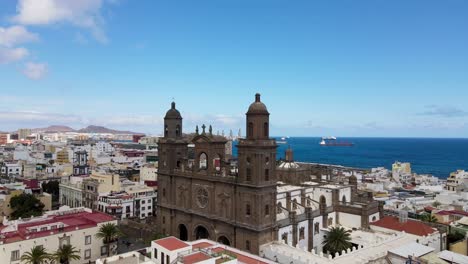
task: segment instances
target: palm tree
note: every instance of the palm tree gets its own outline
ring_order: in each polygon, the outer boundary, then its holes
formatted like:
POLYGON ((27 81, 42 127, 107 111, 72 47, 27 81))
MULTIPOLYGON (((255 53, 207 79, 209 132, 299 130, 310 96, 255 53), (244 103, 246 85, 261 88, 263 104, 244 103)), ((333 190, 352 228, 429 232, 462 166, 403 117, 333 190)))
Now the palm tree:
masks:
POLYGON ((43 264, 50 260, 51 258, 50 254, 48 254, 42 245, 38 245, 40 246, 34 246, 29 252, 25 252, 21 257, 21 261, 27 264, 43 264))
POLYGON ((65 244, 59 248, 53 255, 53 258, 62 264, 69 264, 71 259, 72 260, 79 260, 82 258, 79 254, 80 251, 76 250, 76 248, 69 244, 65 244))
POLYGON ((332 227, 329 232, 328 234, 322 243, 324 247, 323 248, 325 252, 328 252, 333 255, 337 252, 341 253, 344 249, 346 251, 347 249, 352 247, 351 239, 350 235, 351 231, 350 230, 346 230, 342 227, 332 227))
POLYGON ((437 218, 433 215, 428 213, 426 213, 422 215, 421 218, 422 221, 434 223, 438 222, 437 218))
POLYGON ((95 236, 98 238, 102 239, 104 243, 107 247, 107 255, 109 258, 110 254, 110 244, 115 241, 124 234, 120 231, 116 224, 112 223, 106 223, 100 227, 98 232, 95 236))

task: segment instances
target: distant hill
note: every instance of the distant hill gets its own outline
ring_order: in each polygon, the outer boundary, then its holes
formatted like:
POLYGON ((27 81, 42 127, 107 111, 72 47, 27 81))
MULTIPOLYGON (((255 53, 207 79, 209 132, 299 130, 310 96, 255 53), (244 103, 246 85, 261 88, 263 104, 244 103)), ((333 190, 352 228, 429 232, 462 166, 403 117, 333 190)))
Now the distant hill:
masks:
POLYGON ((91 125, 81 129, 76 130, 70 127, 61 125, 51 125, 51 126, 43 128, 38 128, 32 129, 31 128, 32 132, 53 133, 77 132, 80 133, 97 133, 118 134, 141 134, 143 133, 139 133, 130 131, 126 131, 116 130, 108 128, 101 126, 91 125))
POLYGON ((80 129, 75 132, 84 133, 99 133, 118 134, 142 134, 140 133, 129 131, 124 131, 111 129, 101 126, 91 125, 84 128, 80 129))
POLYGON ((51 125, 51 126, 43 128, 38 128, 32 129, 32 132, 47 132, 51 133, 56 132, 75 132, 75 129, 72 128, 67 126, 57 125, 51 125))

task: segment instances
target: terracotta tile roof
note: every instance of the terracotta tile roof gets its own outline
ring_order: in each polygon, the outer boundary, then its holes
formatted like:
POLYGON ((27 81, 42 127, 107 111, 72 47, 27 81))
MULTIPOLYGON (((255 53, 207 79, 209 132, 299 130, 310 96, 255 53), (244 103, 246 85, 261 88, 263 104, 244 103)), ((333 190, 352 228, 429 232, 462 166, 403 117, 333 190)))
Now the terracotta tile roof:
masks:
POLYGON ((187 247, 190 247, 190 245, 174 237, 169 237, 165 238, 154 241, 157 244, 171 251, 176 250, 187 247))
POLYGON ((225 250, 225 249, 221 247, 216 247, 218 248, 213 248, 213 252, 215 252, 217 253, 225 251, 236 256, 238 261, 238 262, 248 264, 266 264, 266 262, 261 261, 248 256, 243 254, 240 254, 230 250, 225 250))
POLYGON ((184 257, 183 259, 183 263, 186 264, 190 264, 197 263, 203 261, 204 261, 211 258, 211 257, 201 252, 197 252, 197 253, 192 254, 184 257))
POLYGON ((210 247, 214 245, 215 244, 212 244, 208 242, 199 242, 201 243, 197 243, 192 245, 192 249, 202 249, 210 247))
POLYGON ((425 236, 436 232, 436 230, 429 226, 419 221, 412 220, 408 219, 406 223, 401 223, 397 217, 388 216, 370 224, 376 226, 385 228, 398 231, 420 236, 425 236))

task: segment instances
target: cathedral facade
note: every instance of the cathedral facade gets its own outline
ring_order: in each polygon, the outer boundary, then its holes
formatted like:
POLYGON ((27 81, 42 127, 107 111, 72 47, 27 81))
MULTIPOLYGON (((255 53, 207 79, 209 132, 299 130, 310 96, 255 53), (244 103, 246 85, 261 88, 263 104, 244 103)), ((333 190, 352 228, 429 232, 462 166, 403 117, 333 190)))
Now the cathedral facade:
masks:
POLYGON ((261 101, 260 95, 256 93, 255 100, 250 106, 246 114, 246 137, 238 141, 238 163, 234 167, 226 156, 225 146, 228 141, 223 137, 213 135, 211 125, 208 130, 203 124, 202 131, 197 128, 195 135, 188 137, 183 134, 182 117, 173 102, 164 119, 164 137, 159 142, 158 199, 158 221, 162 233, 175 236, 183 240, 191 240, 206 238, 250 252, 258 254, 261 245, 277 239, 277 230, 276 215, 277 205, 276 150, 277 146, 275 140, 269 138, 269 113, 266 107, 261 101), (189 158, 188 147, 189 143, 194 145, 193 157, 189 158))
POLYGON ((372 199, 372 193, 359 192, 357 179, 354 175, 348 178, 347 182, 334 183, 329 179, 314 176, 311 169, 301 163, 294 163, 292 149, 287 149, 286 160, 277 163, 276 156, 277 142, 269 137, 269 113, 258 93, 246 114, 246 137, 238 140, 237 163, 232 161, 226 151, 227 138, 213 135, 211 126, 208 128, 203 125, 201 131, 197 128, 195 133, 190 135, 183 134, 182 116, 173 103, 164 120, 164 136, 159 142, 158 201, 158 217, 159 227, 162 234, 175 236, 183 240, 193 240, 205 238, 256 254, 261 254, 262 246, 276 240, 309 251, 321 252, 323 248, 322 243, 331 226, 343 226, 354 229, 368 229, 371 222, 379 220, 383 214, 383 206, 372 199))

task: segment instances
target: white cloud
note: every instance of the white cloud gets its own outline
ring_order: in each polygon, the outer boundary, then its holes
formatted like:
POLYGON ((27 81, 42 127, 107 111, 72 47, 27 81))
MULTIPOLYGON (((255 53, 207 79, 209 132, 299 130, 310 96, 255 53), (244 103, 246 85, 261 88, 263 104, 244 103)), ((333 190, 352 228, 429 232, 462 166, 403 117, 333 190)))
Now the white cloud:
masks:
POLYGON ((17 25, 9 27, 8 28, 0 27, 0 46, 11 47, 15 46, 15 45, 27 42, 36 41, 39 39, 37 34, 32 33, 27 30, 24 26, 20 26, 17 25))
POLYGON ((84 28, 88 29, 91 33, 99 42, 104 43, 108 41, 105 33, 102 28, 104 22, 100 13, 103 2, 102 0, 81 0, 77 1, 63 0, 19 0, 17 7, 17 15, 12 18, 12 21, 25 25, 46 25, 64 22, 70 23, 78 27, 84 28))
POLYGON ((0 64, 6 64, 14 62, 21 60, 27 56, 29 55, 29 51, 27 49, 23 48, 4 48, 0 47, 0 64))
POLYGON ((35 80, 41 79, 47 74, 48 70, 47 64, 43 63, 37 63, 29 62, 27 63, 26 63, 24 68, 22 71, 23 74, 30 79, 35 80))
POLYGON ((73 115, 68 115, 49 113, 45 113, 33 111, 26 111, 22 112, 0 112, 0 122, 9 122, 13 121, 19 123, 28 122, 55 123, 60 124, 79 123, 82 121, 80 117, 73 115))
POLYGON ((103 125, 118 126, 122 127, 141 126, 159 126, 163 124, 163 117, 159 116, 145 115, 135 115, 133 116, 115 116, 104 118, 98 118, 88 122, 101 124, 103 125))
POLYGON ((465 110, 452 106, 447 106, 431 105, 427 105, 426 108, 427 110, 421 113, 418 114, 420 115, 433 116, 445 117, 449 118, 454 117, 458 117, 467 116, 468 114, 465 110))

